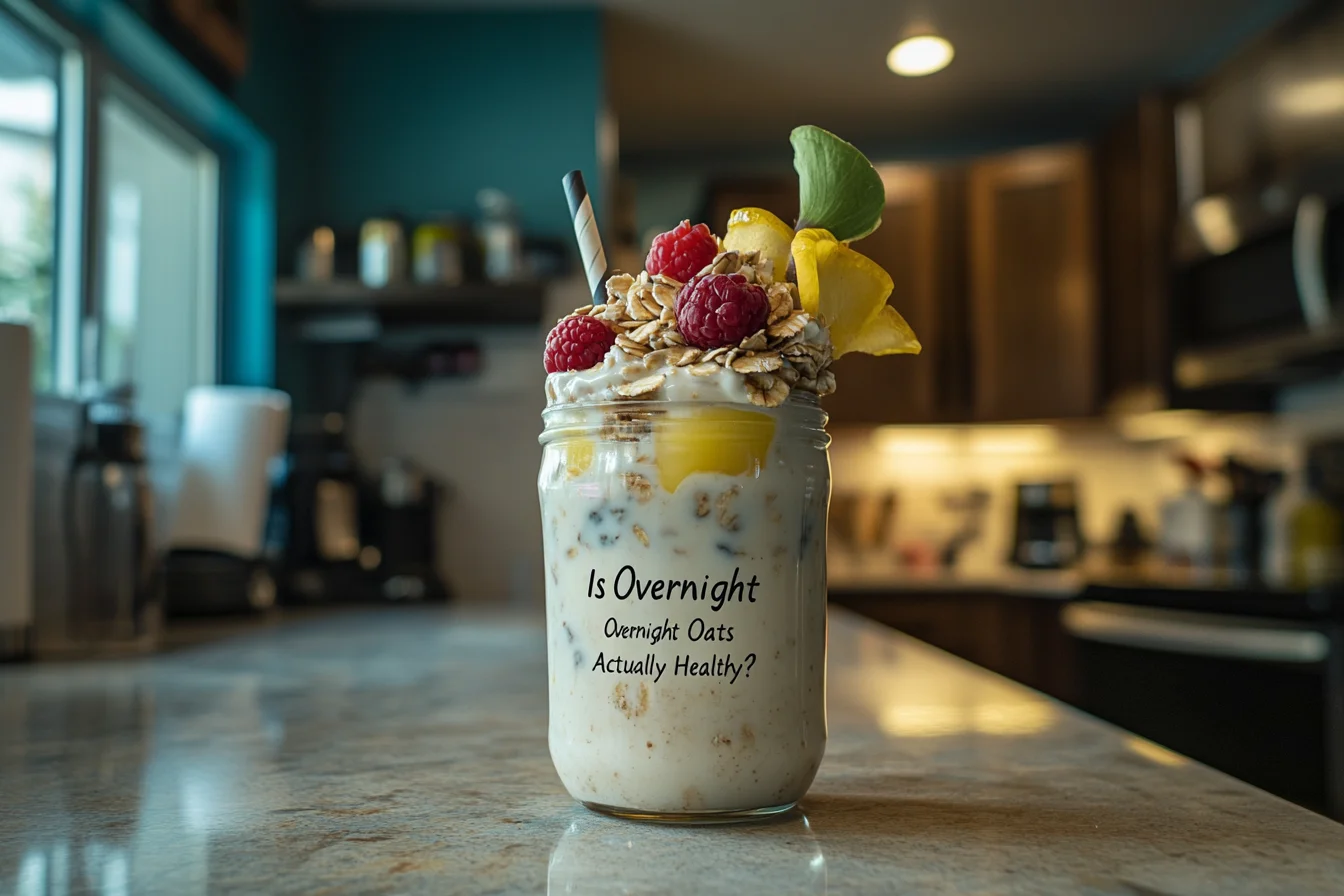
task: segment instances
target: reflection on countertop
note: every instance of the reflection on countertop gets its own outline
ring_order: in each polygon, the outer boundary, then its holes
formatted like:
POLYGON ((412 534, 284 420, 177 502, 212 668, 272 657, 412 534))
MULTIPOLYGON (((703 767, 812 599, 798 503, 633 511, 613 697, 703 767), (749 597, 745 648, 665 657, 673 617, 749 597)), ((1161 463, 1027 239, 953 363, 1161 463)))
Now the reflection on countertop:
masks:
POLYGON ((803 811, 795 809, 776 822, 729 829, 717 826, 675 827, 614 822, 591 813, 576 813, 554 847, 548 868, 547 893, 592 896, 624 896, 628 894, 695 893, 749 893, 828 894, 827 863, 821 845, 803 811))
POLYGON ((776 824, 699 829, 644 827, 590 815, 565 795, 547 756, 545 651, 541 619, 467 614, 460 610, 409 608, 353 612, 287 621, 147 659, 0 669, 0 892, 121 894, 542 892, 563 893, 742 892, 1251 893, 1332 891, 1344 877, 1344 828, 900 635, 832 610, 828 753, 801 812, 776 824))

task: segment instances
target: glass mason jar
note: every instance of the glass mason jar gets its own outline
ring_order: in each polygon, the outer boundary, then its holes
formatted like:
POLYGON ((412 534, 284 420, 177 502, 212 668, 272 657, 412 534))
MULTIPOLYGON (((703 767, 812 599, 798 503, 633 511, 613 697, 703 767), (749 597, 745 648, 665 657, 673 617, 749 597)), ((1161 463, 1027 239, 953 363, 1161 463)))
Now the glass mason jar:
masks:
POLYGON ((826 416, 811 397, 795 396, 778 409, 702 402, 623 402, 546 410, 539 486, 546 569, 551 756, 570 795, 595 810, 629 818, 700 822, 786 811, 807 792, 821 760, 825 746, 826 522, 830 488, 826 416))

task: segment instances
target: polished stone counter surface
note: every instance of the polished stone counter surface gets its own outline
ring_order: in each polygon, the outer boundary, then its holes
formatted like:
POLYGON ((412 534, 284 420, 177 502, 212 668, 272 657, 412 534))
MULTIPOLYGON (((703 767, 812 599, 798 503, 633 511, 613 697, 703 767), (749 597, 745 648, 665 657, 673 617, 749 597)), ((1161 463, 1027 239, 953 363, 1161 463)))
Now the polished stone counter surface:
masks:
POLYGON ((1033 571, 1004 567, 981 571, 937 570, 917 572, 902 569, 891 563, 843 561, 839 563, 828 557, 828 588, 831 593, 864 594, 1002 594, 1065 601, 1080 596, 1088 584, 1086 577, 1076 570, 1033 571))
POLYGON ((829 751, 802 811, 776 824, 692 829, 638 825, 596 817, 568 800, 547 758, 544 642, 539 619, 407 608, 293 620, 145 660, 0 668, 0 894, 121 894, 667 893, 834 893, 1307 894, 1344 892, 1344 828, 920 644, 832 610, 829 751))

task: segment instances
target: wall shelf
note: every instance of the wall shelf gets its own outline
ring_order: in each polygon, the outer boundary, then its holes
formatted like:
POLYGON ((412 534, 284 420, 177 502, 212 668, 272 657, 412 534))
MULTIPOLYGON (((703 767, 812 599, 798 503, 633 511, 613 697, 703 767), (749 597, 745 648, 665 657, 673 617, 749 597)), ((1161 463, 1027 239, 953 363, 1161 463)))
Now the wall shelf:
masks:
POLYGON ((402 284, 373 289, 353 279, 322 282, 282 280, 275 283, 276 312, 285 317, 326 316, 346 312, 376 315, 383 324, 493 324, 534 325, 542 320, 546 286, 541 283, 496 284, 478 283, 450 286, 431 284, 402 284))

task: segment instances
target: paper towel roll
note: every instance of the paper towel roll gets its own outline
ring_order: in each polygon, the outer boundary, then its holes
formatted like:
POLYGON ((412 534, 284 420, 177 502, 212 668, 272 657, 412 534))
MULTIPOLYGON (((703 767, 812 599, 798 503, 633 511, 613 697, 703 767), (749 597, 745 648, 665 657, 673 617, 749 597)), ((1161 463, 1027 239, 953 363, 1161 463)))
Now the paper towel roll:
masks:
POLYGON ((27 629, 32 623, 33 614, 32 571, 32 522, 33 445, 30 332, 26 326, 0 323, 0 633, 6 634, 27 629))
POLYGON ((186 397, 181 456, 181 479, 170 539, 170 548, 215 550, 250 559, 261 555, 269 495, 268 463, 283 449, 288 426, 290 402, 288 394, 270 389, 210 386, 191 389, 186 397))

